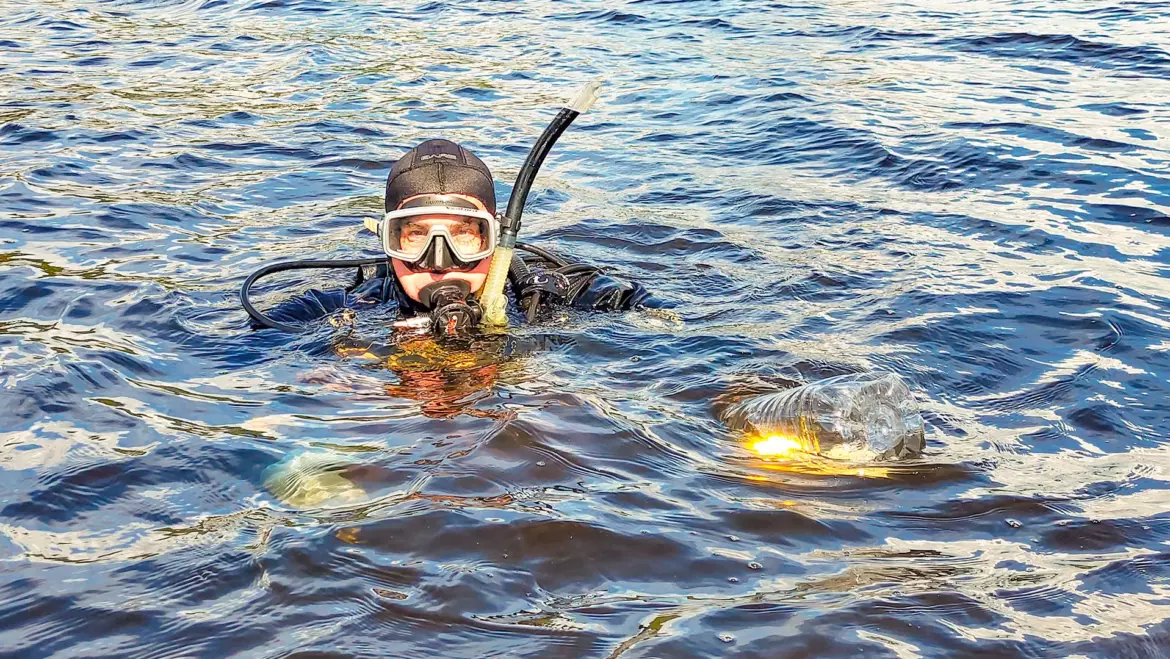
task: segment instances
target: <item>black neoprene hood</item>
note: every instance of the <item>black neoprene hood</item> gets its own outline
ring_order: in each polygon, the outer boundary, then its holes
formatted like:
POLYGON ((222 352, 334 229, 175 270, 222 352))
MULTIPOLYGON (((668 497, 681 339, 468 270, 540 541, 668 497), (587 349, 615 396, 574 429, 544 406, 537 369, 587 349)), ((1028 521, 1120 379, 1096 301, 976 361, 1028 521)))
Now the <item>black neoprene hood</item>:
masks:
POLYGON ((473 197, 483 202, 488 212, 496 213, 496 203, 492 175, 486 164, 468 150, 449 140, 434 139, 425 141, 403 155, 393 166, 387 179, 384 202, 386 212, 397 209, 405 199, 421 194, 460 194, 473 197))

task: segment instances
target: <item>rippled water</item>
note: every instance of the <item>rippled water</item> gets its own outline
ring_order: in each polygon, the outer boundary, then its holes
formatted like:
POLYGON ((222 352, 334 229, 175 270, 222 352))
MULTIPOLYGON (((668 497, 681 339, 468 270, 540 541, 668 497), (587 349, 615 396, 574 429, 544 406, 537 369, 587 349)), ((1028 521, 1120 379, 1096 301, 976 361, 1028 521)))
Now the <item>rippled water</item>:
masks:
MULTIPOLYGON (((75 2, 7 0, 0 18, 0 430, 0 655, 16 657, 551 656, 581 657, 832 656, 1166 656, 1170 651, 1170 456, 1165 399, 1170 368, 1170 100, 1170 2, 827 2, 701 1, 396 3, 341 0, 75 2), (330 327, 299 337, 249 331, 235 293, 245 275, 271 260, 374 254, 359 220, 377 213, 386 170, 408 146, 437 135, 466 143, 494 168, 502 197, 537 132, 580 83, 605 78, 604 98, 558 144, 531 197, 524 237, 633 277, 679 305, 681 324, 640 313, 582 316, 514 333, 542 347, 505 359, 459 354, 437 373, 426 355, 385 368, 338 355, 355 338, 330 327), (756 458, 715 420, 719 401, 743 393, 869 368, 899 371, 913 386, 927 416, 928 455, 901 471, 799 473, 756 458), (349 488, 334 497, 282 495, 271 474, 290 459, 322 462, 349 488)), ((288 279, 262 296, 269 303, 297 288, 346 283, 351 272, 288 279)), ((362 318, 360 337, 385 338, 375 311, 362 318)))

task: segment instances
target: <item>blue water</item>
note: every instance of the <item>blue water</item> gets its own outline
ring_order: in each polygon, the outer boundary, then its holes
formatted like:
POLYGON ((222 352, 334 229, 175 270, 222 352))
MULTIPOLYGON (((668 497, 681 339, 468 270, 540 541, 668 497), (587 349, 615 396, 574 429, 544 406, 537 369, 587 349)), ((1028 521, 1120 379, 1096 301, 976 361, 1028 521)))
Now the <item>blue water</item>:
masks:
MULTIPOLYGON (((1170 439, 1166 435, 1170 361, 1170 2, 826 2, 705 1, 389 3, 354 0, 6 2, 0 16, 0 591, 0 657, 711 657, 1161 657, 1170 655, 1170 439), (386 318, 370 310, 352 331, 325 326, 298 337, 250 331, 235 294, 245 275, 271 260, 377 254, 360 220, 377 214, 386 170, 405 149, 430 136, 462 141, 493 167, 501 199, 540 129, 582 82, 604 78, 603 98, 560 141, 531 195, 522 238, 606 267, 677 303, 680 321, 642 313, 575 315, 512 333, 532 349, 364 362, 340 350, 387 338, 386 318), (927 455, 903 468, 805 472, 761 459, 716 420, 720 400, 833 375, 880 368, 903 374, 920 400, 927 426, 927 455), (301 455, 324 462, 343 491, 289 495, 271 483, 301 455)), ((345 285, 352 272, 290 275, 258 296, 267 305, 304 288, 345 285)))

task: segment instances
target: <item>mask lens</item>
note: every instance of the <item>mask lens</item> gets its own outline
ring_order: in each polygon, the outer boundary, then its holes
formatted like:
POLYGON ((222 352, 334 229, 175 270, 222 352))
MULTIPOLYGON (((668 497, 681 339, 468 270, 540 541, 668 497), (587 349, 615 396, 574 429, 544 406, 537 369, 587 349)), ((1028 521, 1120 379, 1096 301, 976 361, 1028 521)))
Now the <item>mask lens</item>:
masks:
POLYGON ((419 253, 428 245, 437 229, 441 226, 450 237, 451 246, 458 255, 464 257, 481 253, 487 249, 490 235, 490 228, 485 220, 478 218, 450 216, 446 217, 422 216, 401 219, 396 231, 392 235, 397 237, 396 244, 392 243, 391 248, 410 253, 419 253))
POLYGON ((466 254, 473 254, 483 251, 486 247, 487 240, 482 221, 474 218, 461 218, 449 227, 457 251, 466 254))
POLYGON ((399 239, 399 244, 396 249, 408 252, 421 251, 428 241, 431 230, 431 223, 417 218, 409 218, 403 222, 398 233, 399 239))

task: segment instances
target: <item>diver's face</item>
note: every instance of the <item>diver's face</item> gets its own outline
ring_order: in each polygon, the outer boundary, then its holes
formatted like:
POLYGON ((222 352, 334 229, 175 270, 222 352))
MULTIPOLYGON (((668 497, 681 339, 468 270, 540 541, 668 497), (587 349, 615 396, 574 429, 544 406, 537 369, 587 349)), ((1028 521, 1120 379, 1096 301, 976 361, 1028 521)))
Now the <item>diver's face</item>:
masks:
POLYGON ((482 259, 476 267, 466 270, 461 270, 438 273, 427 271, 415 271, 411 269, 403 262, 397 259, 391 259, 394 271, 406 295, 413 300, 419 301, 419 291, 424 287, 436 281, 455 280, 462 280, 468 283, 472 292, 477 293, 482 287, 486 279, 492 258, 482 259))
MULTIPOLYGON (((468 283, 473 294, 479 292, 485 282, 492 258, 482 259, 474 268, 444 272, 441 273, 415 269, 399 259, 391 259, 394 272, 407 296, 412 300, 419 301, 419 291, 424 287, 436 281, 453 280, 462 280, 468 283)), ((459 241, 468 251, 474 251, 490 237, 482 235, 477 223, 456 216, 438 215, 425 215, 410 219, 410 224, 402 230, 402 239, 405 244, 413 240, 425 241, 431 226, 440 224, 446 227, 455 241, 459 241)), ((451 194, 472 203, 481 211, 487 210, 481 200, 465 195, 451 194)), ((402 201, 401 207, 416 197, 402 201)))

